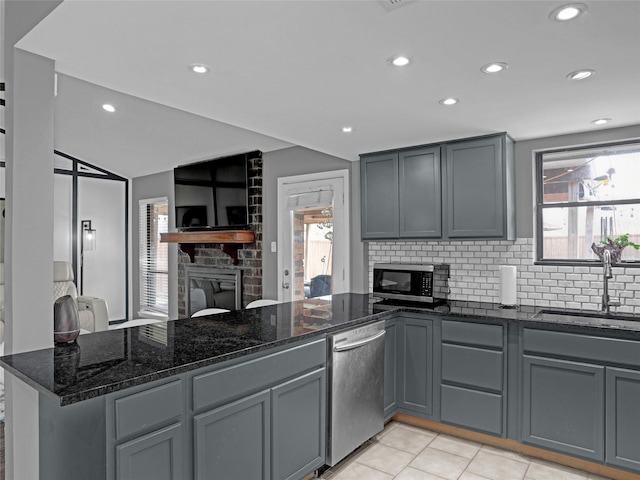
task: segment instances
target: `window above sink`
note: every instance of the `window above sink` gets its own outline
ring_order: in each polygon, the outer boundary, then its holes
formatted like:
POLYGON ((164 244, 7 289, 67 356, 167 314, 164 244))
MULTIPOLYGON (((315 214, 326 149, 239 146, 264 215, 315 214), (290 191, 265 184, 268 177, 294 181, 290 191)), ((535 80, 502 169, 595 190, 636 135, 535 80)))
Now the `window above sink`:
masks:
MULTIPOLYGON (((598 264, 601 262, 591 248, 592 243, 598 244, 607 237, 614 238, 627 233, 631 242, 640 243, 640 141, 610 144, 589 147, 539 152, 536 158, 536 198, 537 262, 541 264, 598 264)), ((623 250, 621 262, 623 266, 640 266, 640 251, 630 247, 623 250)))

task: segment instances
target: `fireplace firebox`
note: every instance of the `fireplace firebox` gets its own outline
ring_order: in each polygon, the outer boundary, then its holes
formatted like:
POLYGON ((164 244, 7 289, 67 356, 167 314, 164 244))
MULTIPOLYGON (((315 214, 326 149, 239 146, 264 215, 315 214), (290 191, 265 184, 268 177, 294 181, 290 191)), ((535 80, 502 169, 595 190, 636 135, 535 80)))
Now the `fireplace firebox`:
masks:
POLYGON ((197 265, 184 265, 185 287, 185 313, 189 317, 198 311, 207 308, 222 308, 230 310, 242 309, 242 271, 238 269, 228 269, 214 268, 197 265))

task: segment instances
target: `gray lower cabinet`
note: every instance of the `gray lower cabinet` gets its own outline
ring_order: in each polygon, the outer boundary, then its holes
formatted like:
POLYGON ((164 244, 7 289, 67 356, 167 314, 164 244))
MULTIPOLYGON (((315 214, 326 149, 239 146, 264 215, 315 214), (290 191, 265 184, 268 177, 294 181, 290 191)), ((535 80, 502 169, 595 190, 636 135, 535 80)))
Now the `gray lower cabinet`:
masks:
MULTIPOLYGON (((324 464, 325 456, 326 408, 326 380, 325 369, 323 368, 273 388, 271 396, 272 440, 271 448, 272 480, 292 480, 301 478, 324 464)), ((240 477, 244 478, 258 478, 256 477, 240 477)))
POLYGON ((236 362, 229 365, 195 372, 192 376, 194 478, 198 480, 212 479, 231 480, 291 480, 301 478, 323 465, 325 460, 326 410, 326 342, 322 339, 247 361, 236 362))
POLYGON ((325 440, 325 395, 325 369, 321 368, 272 388, 194 416, 194 447, 195 479, 200 480, 216 479, 233 480, 255 479, 259 480, 276 479, 280 480, 300 478, 324 464, 325 440))
POLYGON ((441 370, 440 401, 440 418, 442 422, 476 430, 485 433, 506 436, 506 401, 505 376, 506 370, 504 348, 506 331, 503 325, 442 320, 442 337, 440 366, 441 370))
POLYGON ((563 332, 544 329, 522 328, 523 393, 522 404, 522 441, 531 444, 599 462, 640 473, 640 342, 632 336, 625 338, 567 331, 563 332))
POLYGON ((120 480, 178 480, 184 476, 186 446, 185 441, 184 414, 184 383, 181 377, 148 387, 140 387, 111 396, 113 401, 108 401, 108 417, 113 420, 108 427, 115 437, 113 452, 115 463, 115 479, 120 480))
POLYGON ((605 367, 586 363, 525 355, 523 359, 523 369, 522 442, 593 460, 604 461, 605 367))
POLYGON ((429 416, 434 413, 433 404, 434 399, 433 384, 434 345, 433 338, 433 320, 422 316, 400 316, 397 321, 398 349, 399 359, 397 384, 398 388, 397 404, 400 409, 423 414, 429 416))
POLYGON ((640 371, 608 367, 606 371, 606 462, 611 465, 640 471, 640 371))
MULTIPOLYGON (((55 433, 63 440, 71 439, 75 449, 86 444, 97 461, 82 466, 83 478, 114 480, 176 480, 190 478, 201 480, 221 479, 226 480, 287 480, 300 479, 323 465, 325 460, 326 402, 326 343, 324 337, 309 342, 234 360, 118 392, 67 407, 56 407, 44 399, 42 410, 48 417, 41 422, 46 431, 55 433), (90 421, 95 421, 94 434, 78 440, 75 432, 90 421), (102 461, 95 453, 106 452, 102 461), (102 437, 101 441, 92 446, 95 437, 102 437)), ((51 471, 41 478, 74 478, 72 463, 59 456, 70 454, 64 445, 56 449, 47 447, 45 462, 51 471)))
POLYGON ((183 456, 184 446, 182 424, 177 423, 116 446, 116 478, 120 480, 180 480, 183 476, 183 456))
POLYGON ((398 390, 397 383, 397 375, 398 365, 397 348, 398 328, 396 320, 387 320, 385 327, 386 332, 385 339, 384 385, 384 415, 386 419, 392 416, 397 408, 397 394, 398 390))
POLYGON ((194 456, 195 478, 199 480, 218 478, 225 479, 268 479, 270 470, 270 453, 271 424, 270 420, 271 404, 271 392, 267 390, 194 417, 194 456))

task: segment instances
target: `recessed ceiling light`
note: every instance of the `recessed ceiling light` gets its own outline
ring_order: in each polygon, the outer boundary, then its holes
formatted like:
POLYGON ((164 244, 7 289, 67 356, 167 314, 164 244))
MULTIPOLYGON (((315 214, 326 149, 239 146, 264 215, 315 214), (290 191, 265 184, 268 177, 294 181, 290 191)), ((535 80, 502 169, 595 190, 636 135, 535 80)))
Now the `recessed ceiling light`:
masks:
POLYGON ((110 113, 114 113, 116 110, 116 109, 113 105, 109 104, 103 104, 102 107, 104 110, 110 113))
POLYGON ((195 63, 197 64, 192 64, 188 67, 191 71, 195 73, 202 74, 209 73, 210 71, 210 67, 206 65, 195 63))
POLYGON ((456 98, 447 98, 440 100, 440 102, 438 103, 449 106, 457 104, 460 101, 456 98))
POLYGON ((409 57, 404 56, 400 55, 396 55, 396 56, 391 57, 387 60, 387 64, 393 66, 401 67, 403 66, 407 66, 412 63, 412 59, 409 57))
POLYGON ((610 118, 602 118, 594 120, 590 123, 597 125, 604 125, 611 122, 613 120, 610 118))
POLYGON ((554 10, 550 15, 550 19, 560 22, 570 21, 578 17, 584 13, 587 9, 587 5, 580 3, 571 4, 565 5, 554 10))
POLYGON ((588 78, 593 75, 596 71, 589 69, 585 69, 581 70, 578 70, 570 73, 565 77, 569 80, 582 80, 588 78))
POLYGON ((485 73, 497 73, 507 69, 509 65, 503 62, 494 62, 489 64, 485 65, 481 68, 481 71, 485 73))
POLYGON ((349 126, 345 126, 341 129, 343 133, 351 133, 353 131, 353 127, 349 126))

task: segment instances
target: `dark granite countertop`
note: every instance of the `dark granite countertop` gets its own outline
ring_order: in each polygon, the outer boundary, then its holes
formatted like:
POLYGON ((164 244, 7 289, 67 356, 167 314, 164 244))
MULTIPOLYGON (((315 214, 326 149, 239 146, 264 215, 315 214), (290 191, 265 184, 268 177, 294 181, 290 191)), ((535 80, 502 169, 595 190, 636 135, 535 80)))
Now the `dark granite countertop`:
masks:
POLYGON ((50 348, 1 357, 0 363, 5 369, 61 405, 66 405, 203 367, 308 339, 388 316, 389 312, 374 312, 367 294, 342 294, 328 297, 274 305, 253 309, 241 310, 209 316, 177 320, 143 326, 103 331, 79 336, 75 343, 58 345, 50 348))
POLYGON ((609 321, 605 322, 589 319, 577 321, 569 317, 558 321, 531 318, 538 309, 531 307, 505 309, 491 303, 452 301, 432 309, 425 309, 413 304, 393 305, 382 305, 368 294, 342 294, 331 296, 195 318, 81 335, 75 343, 59 345, 47 349, 0 357, 0 365, 60 405, 66 405, 211 365, 324 335, 360 324, 386 318, 397 311, 430 313, 461 318, 482 317, 485 321, 525 323, 532 326, 552 327, 557 329, 578 328, 599 334, 633 336, 640 340, 640 322, 609 321))
MULTIPOLYGON (((503 308, 499 304, 489 303, 452 300, 431 310, 441 316, 450 316, 460 318, 483 318, 483 321, 510 322, 515 322, 531 327, 552 328, 558 330, 570 330, 599 335, 612 335, 640 339, 640 315, 627 314, 606 316, 594 311, 580 310, 568 310, 527 306, 518 306, 514 308, 503 308), (537 315, 542 310, 552 312, 562 312, 573 315, 537 315)), ((397 308, 403 311, 415 311, 423 313, 427 310, 418 306, 398 305, 392 308, 397 308)), ((374 308, 374 310, 381 310, 379 301, 374 308)))

